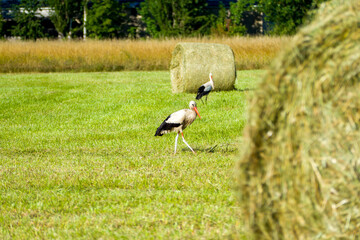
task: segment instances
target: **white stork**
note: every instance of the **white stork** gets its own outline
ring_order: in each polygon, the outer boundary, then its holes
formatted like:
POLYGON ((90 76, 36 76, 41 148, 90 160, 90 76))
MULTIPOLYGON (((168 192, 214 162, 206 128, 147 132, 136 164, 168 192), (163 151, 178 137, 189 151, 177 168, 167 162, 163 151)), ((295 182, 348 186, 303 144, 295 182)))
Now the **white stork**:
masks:
POLYGON ((199 87, 196 98, 198 100, 202 98, 204 96, 206 96, 206 103, 207 101, 207 97, 209 96, 207 96, 214 88, 214 83, 212 78, 212 74, 211 71, 209 75, 210 81, 207 82, 199 87))
POLYGON ((175 152, 174 152, 176 155, 177 143, 179 133, 181 133, 183 141, 190 149, 195 155, 195 152, 185 140, 184 137, 183 130, 188 126, 196 119, 196 115, 198 115, 200 119, 201 119, 200 115, 197 109, 195 101, 191 101, 189 105, 189 109, 183 109, 173 113, 168 116, 157 129, 155 135, 156 136, 161 136, 164 134, 172 132, 177 132, 177 134, 175 140, 175 152))

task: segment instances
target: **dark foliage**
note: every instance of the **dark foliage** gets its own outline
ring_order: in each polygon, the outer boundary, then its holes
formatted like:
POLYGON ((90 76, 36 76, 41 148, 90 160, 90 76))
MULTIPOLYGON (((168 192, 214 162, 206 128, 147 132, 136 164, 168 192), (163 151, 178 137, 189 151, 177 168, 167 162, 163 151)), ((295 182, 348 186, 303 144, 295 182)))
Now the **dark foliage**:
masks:
POLYGON ((146 0, 141 4, 141 8, 140 12, 148 29, 149 34, 153 37, 182 36, 204 35, 209 33, 211 22, 211 16, 207 7, 207 0, 180 0, 176 1, 166 0, 162 0, 158 1, 154 0, 146 0))
POLYGON ((44 31, 44 27, 41 25, 41 21, 40 16, 36 13, 38 9, 42 6, 43 2, 39 1, 26 0, 22 0, 19 5, 13 5, 14 19, 17 24, 12 30, 12 34, 15 36, 18 36, 25 40, 32 40, 36 41, 39 38, 45 37, 44 31))
POLYGON ((115 1, 111 0, 93 0, 92 5, 88 12, 88 17, 87 28, 89 33, 89 37, 100 39, 111 38, 124 38, 128 36, 129 27, 129 20, 130 18, 128 10, 127 12, 128 4, 115 1))

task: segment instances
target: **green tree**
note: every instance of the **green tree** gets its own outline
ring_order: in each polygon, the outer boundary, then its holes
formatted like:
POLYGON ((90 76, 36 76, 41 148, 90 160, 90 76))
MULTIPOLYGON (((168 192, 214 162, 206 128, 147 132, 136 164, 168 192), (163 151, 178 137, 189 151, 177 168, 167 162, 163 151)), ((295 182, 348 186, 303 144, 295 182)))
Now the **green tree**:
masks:
POLYGON ((73 21, 78 21, 79 23, 82 16, 83 3, 82 1, 74 0, 48 0, 49 5, 54 11, 50 18, 54 25, 60 37, 63 38, 68 35, 71 35, 73 21))
POLYGON ((121 3, 117 1, 111 0, 93 0, 92 5, 89 9, 88 12, 87 29, 89 37, 94 38, 100 39, 109 38, 118 38, 127 37, 128 33, 129 25, 129 15, 126 10, 127 10, 127 4, 121 3))
POLYGON ((141 5, 140 13, 142 16, 150 35, 154 37, 177 36, 202 35, 209 33, 211 25, 209 14, 207 10, 207 0, 179 0, 175 1, 171 0, 145 0, 141 5))
MULTIPOLYGON (((4 20, 1 14, 0 14, 0 39, 4 37, 5 33, 4 35, 3 27, 4 23, 3 25, 4 21, 3 23, 4 20)), ((1 9, 2 10, 0 7, 0 13, 1 13, 1 9)))
POLYGON ((230 3, 230 8, 226 9, 223 4, 219 4, 218 14, 215 22, 216 26, 212 28, 212 34, 218 35, 237 36, 242 36, 246 34, 247 30, 244 24, 244 17, 246 12, 254 11, 253 7, 255 0, 243 0, 239 1, 230 3))
POLYGON ((217 16, 216 16, 213 21, 212 19, 213 25, 211 28, 211 35, 224 36, 229 35, 229 26, 230 20, 228 17, 228 12, 227 10, 221 2, 219 5, 218 12, 217 16))
POLYGON ((231 22, 229 29, 230 35, 242 35, 246 34, 246 30, 247 30, 243 23, 244 13, 250 11, 255 11, 254 7, 255 0, 241 0, 234 3, 230 3, 230 10, 231 14, 230 18, 231 22))
POLYGON ((22 39, 28 40, 32 40, 36 41, 39 38, 44 37, 44 29, 42 25, 41 26, 41 21, 40 16, 36 13, 39 8, 44 5, 42 1, 22 0, 19 5, 14 5, 13 12, 14 10, 14 19, 16 22, 16 26, 12 29, 12 33, 14 36, 18 36, 22 39))
POLYGON ((295 0, 291 1, 287 0, 276 0, 278 1, 270 0, 262 0, 258 2, 261 9, 265 14, 267 20, 273 24, 273 28, 272 33, 279 35, 288 35, 295 34, 299 26, 300 26, 304 23, 311 12, 311 10, 316 9, 319 5, 319 4, 327 0, 295 0))

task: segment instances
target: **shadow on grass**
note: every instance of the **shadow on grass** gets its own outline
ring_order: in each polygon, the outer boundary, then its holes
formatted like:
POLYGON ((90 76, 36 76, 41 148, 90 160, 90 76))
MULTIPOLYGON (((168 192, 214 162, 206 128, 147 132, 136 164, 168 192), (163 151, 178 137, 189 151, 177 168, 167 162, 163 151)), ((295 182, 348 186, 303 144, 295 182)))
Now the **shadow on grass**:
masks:
POLYGON ((244 92, 249 91, 254 91, 255 89, 256 88, 251 88, 237 89, 236 88, 233 90, 238 91, 244 92))
MULTIPOLYGON (((216 144, 216 145, 209 147, 205 147, 193 148, 195 152, 213 153, 233 153, 239 150, 237 149, 239 148, 234 147, 236 146, 231 146, 227 144, 222 144, 220 145, 216 144)), ((190 148, 184 147, 180 150, 185 152, 187 151, 191 152, 190 148)))

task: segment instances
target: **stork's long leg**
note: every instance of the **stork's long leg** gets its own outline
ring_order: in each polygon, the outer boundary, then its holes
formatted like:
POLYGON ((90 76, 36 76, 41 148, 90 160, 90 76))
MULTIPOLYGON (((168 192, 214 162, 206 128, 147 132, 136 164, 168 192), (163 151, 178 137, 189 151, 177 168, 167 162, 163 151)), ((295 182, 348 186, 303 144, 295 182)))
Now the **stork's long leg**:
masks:
POLYGON ((208 95, 206 95, 206 100, 205 101, 207 105, 207 99, 208 95))
POLYGON ((178 132, 175 139, 175 150, 174 154, 176 154, 177 147, 177 143, 179 134, 178 132))
POLYGON ((181 133, 182 135, 183 142, 189 147, 191 151, 195 154, 195 152, 185 140, 184 137, 183 133, 181 133))

